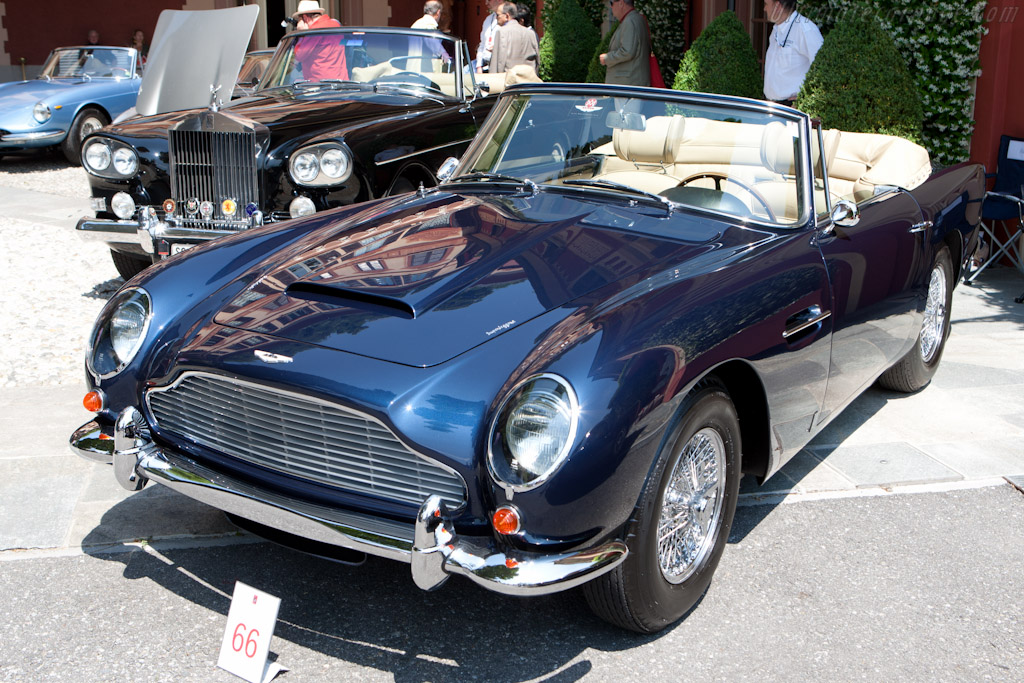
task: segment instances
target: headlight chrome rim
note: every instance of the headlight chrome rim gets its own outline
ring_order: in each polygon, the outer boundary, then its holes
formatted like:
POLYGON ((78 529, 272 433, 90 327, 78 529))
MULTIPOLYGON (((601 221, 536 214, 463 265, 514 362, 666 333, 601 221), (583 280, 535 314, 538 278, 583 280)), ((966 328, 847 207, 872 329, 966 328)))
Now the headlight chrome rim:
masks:
POLYGON ((101 139, 94 140, 87 144, 83 153, 83 159, 86 169, 102 175, 110 167, 112 154, 109 143, 106 140, 101 139))
POLYGON ((111 138, 94 134, 88 138, 87 142, 82 148, 82 160, 83 166, 88 173, 104 178, 118 180, 127 180, 137 175, 140 165, 138 152, 130 145, 111 138))
POLYGON ((579 427, 580 410, 577 395, 571 384, 565 378, 553 373, 539 373, 526 378, 519 382, 505 394, 492 419, 488 434, 487 468, 494 482, 507 491, 518 493, 534 489, 542 485, 557 473, 561 468, 575 443, 579 427), (511 461, 515 456, 507 451, 498 436, 505 432, 506 412, 512 402, 517 401, 510 415, 529 402, 518 399, 528 397, 530 392, 534 392, 536 383, 544 381, 551 381, 562 391, 569 422, 564 441, 558 451, 543 470, 527 481, 510 481, 506 471, 511 469, 511 461))
POLYGON ((41 101, 34 105, 33 110, 33 117, 35 121, 41 124, 48 122, 52 117, 52 112, 48 105, 41 101))
POLYGON ((353 168, 351 151, 342 143, 331 142, 312 145, 299 149, 293 154, 289 163, 289 174, 293 182, 301 186, 312 187, 322 187, 339 185, 347 181, 352 175, 353 168))
POLYGON ((127 177, 134 175, 138 169, 138 158, 135 150, 129 147, 123 146, 113 151, 111 163, 115 171, 121 175, 127 177))
POLYGON ((92 375, 99 379, 105 379, 119 374, 134 360, 147 336, 153 316, 152 298, 146 290, 140 287, 131 287, 120 291, 107 303, 97 319, 89 338, 89 344, 86 355, 87 368, 92 375), (111 327, 120 315, 122 322, 126 321, 125 313, 130 309, 135 313, 138 322, 134 337, 129 339, 126 347, 123 339, 116 343, 121 349, 116 349, 111 327))

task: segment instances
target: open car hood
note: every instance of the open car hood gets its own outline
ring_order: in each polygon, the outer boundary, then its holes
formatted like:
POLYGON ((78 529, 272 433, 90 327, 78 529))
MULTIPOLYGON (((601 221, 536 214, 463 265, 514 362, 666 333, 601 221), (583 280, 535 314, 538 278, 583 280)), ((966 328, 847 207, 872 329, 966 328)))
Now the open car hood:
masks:
POLYGON ((257 4, 225 9, 196 11, 163 10, 159 17, 136 105, 137 112, 143 116, 180 110, 207 107, 213 98, 211 89, 217 89, 216 100, 225 102, 230 99, 259 11, 257 4))
POLYGON ((332 348, 405 365, 424 367, 444 362, 552 309, 564 306, 567 315, 598 288, 604 298, 662 267, 667 260, 683 258, 685 250, 708 249, 707 245, 687 244, 601 227, 603 210, 590 203, 566 200, 557 214, 568 218, 545 222, 527 199, 513 209, 507 199, 434 193, 420 199, 405 198, 384 204, 376 204, 342 222, 326 223, 285 252, 274 255, 274 267, 248 287, 215 317, 220 324, 262 334, 332 348), (636 259, 613 258, 614 266, 604 256, 634 252, 636 259))

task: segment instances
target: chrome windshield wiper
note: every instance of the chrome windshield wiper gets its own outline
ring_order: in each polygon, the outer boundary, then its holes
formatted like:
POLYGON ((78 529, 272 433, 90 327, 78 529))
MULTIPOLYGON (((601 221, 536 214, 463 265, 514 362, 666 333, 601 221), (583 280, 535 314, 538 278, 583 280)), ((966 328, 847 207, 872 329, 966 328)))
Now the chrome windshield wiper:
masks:
POLYGON ((610 189, 625 192, 644 197, 656 202, 665 208, 670 215, 674 210, 675 204, 664 196, 628 185, 606 180, 598 179, 568 179, 562 181, 562 185, 595 187, 605 189, 610 189))
POLYGON ((539 190, 538 185, 533 181, 528 178, 521 178, 509 175, 489 172, 476 172, 468 174, 460 175, 449 179, 445 184, 451 184, 463 182, 504 182, 517 184, 529 189, 531 196, 537 194, 539 190))
POLYGON ((412 82, 389 82, 385 83, 374 83, 374 88, 375 92, 390 91, 398 91, 410 93, 444 104, 444 100, 439 95, 432 92, 432 88, 426 85, 412 82))

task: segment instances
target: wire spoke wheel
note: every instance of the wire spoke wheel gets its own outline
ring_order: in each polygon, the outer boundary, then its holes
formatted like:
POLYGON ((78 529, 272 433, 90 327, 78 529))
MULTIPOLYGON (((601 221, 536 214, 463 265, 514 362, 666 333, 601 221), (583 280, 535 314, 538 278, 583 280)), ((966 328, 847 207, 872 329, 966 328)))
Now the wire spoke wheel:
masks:
POLYGON ((705 428, 694 434, 686 444, 674 468, 665 491, 657 530, 659 563, 663 577, 673 584, 684 581, 714 547, 714 534, 722 509, 724 484, 725 448, 721 435, 715 429, 705 428))
POLYGON ((925 363, 931 363, 941 345, 945 330, 947 311, 946 305, 947 297, 947 277, 943 271, 941 264, 937 264, 931 275, 924 314, 924 318, 920 338, 921 355, 925 363))

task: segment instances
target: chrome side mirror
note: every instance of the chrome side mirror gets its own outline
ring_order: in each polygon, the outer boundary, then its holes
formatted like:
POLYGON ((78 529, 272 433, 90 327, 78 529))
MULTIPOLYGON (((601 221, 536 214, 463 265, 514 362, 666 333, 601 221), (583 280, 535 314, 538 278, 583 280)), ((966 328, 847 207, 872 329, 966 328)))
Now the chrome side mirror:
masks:
POLYGON ((445 182, 452 177, 459 164, 459 159, 452 157, 448 157, 438 169, 436 176, 440 184, 441 183, 445 182))
POLYGON ((860 221, 860 212, 859 208, 854 202, 844 199, 837 202, 832 208, 830 216, 833 224, 843 227, 853 227, 860 221))

